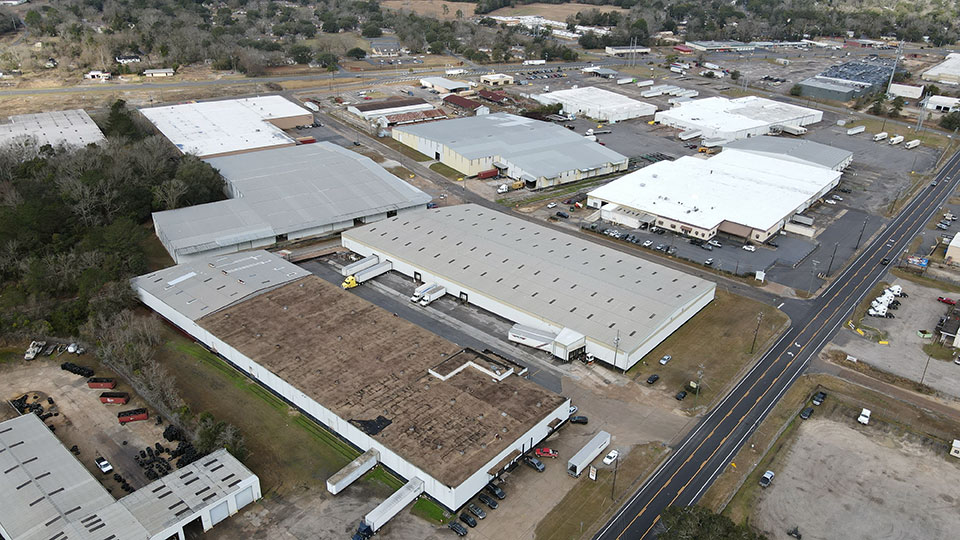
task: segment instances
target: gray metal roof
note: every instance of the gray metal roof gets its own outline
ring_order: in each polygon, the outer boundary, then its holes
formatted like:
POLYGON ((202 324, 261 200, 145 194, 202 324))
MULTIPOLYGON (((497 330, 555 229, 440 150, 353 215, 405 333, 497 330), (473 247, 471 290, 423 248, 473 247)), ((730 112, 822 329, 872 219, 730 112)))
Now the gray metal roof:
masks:
POLYGON ((344 232, 343 236, 450 280, 557 326, 571 328, 598 342, 612 346, 619 333, 621 350, 633 351, 681 314, 689 306, 715 288, 715 284, 512 216, 473 205, 460 205, 407 214, 344 232))
POLYGON ((425 139, 438 142, 468 159, 492 157, 508 162, 533 175, 546 178, 553 178, 564 172, 579 169, 589 169, 626 161, 626 157, 555 124, 504 113, 497 113, 395 128, 393 130, 412 134, 425 139))
POLYGON ((725 144, 724 148, 734 149, 770 155, 794 161, 816 165, 832 169, 836 168, 852 158, 853 152, 805 139, 765 136, 736 140, 725 144))
POLYGON ((103 133, 83 109, 68 110, 9 116, 9 122, 0 122, 0 145, 26 138, 34 138, 39 145, 50 144, 54 146, 62 145, 77 146, 83 146, 93 143, 99 143, 105 140, 103 133))
POLYGON ((154 221, 158 234, 166 245, 181 253, 189 253, 318 227, 425 204, 430 201, 430 196, 392 175, 369 158, 327 142, 323 142, 208 159, 206 161, 221 172, 235 197, 231 200, 154 213, 154 221))
POLYGON ((259 293, 311 274, 274 254, 264 251, 253 251, 232 254, 180 264, 132 279, 131 283, 134 288, 139 288, 162 301, 193 321, 259 293))

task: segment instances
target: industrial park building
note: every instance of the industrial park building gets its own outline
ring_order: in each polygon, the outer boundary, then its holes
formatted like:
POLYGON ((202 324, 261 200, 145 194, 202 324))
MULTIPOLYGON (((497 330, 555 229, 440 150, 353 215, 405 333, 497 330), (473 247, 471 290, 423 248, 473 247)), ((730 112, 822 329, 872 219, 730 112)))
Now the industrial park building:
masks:
POLYGON ((804 164, 823 167, 835 171, 842 171, 853 162, 853 152, 832 146, 819 143, 806 139, 786 137, 761 136, 732 141, 723 145, 725 151, 729 149, 747 152, 804 164))
POLYGON ((383 116, 407 113, 433 110, 434 106, 430 104, 421 98, 412 97, 408 98, 395 97, 383 100, 364 102, 347 106, 347 111, 352 113, 366 120, 374 120, 383 116))
POLYGON ((546 227, 475 205, 459 205, 413 213, 342 233, 343 246, 363 256, 375 255, 382 261, 390 261, 394 270, 425 283, 438 283, 451 295, 514 322, 542 337, 542 341, 522 343, 549 351, 565 362, 588 355, 622 370, 629 369, 712 300, 716 284, 546 227))
POLYGON ((32 139, 36 142, 37 146, 50 145, 54 147, 64 146, 81 147, 90 144, 97 144, 105 140, 103 133, 84 110, 77 109, 71 110, 9 116, 8 122, 0 122, 0 146, 32 139))
POLYGON ((79 539, 156 540, 185 539, 185 529, 200 528, 205 531, 261 497, 260 479, 224 449, 218 450, 189 465, 178 469, 117 500, 103 486, 56 437, 37 415, 29 413, 0 423, 0 467, 4 472, 0 477, 0 538, 7 540, 58 540, 79 539))
POLYGON ((563 113, 585 116, 598 121, 614 122, 653 115, 657 110, 657 106, 629 98, 623 95, 600 88, 588 86, 534 95, 531 97, 536 101, 546 105, 561 104, 563 113))
POLYGON ((600 209, 602 218, 631 228, 638 228, 642 222, 648 222, 670 231, 705 240, 721 232, 760 243, 777 234, 794 215, 806 209, 840 183, 841 172, 822 166, 774 157, 763 153, 728 149, 708 160, 686 155, 675 161, 662 161, 634 172, 589 192, 588 207, 600 209))
POLYGON ((817 75, 800 82, 801 96, 822 99, 828 99, 840 101, 848 101, 867 94, 871 94, 886 89, 894 69, 893 61, 885 59, 864 59, 854 62, 846 62, 831 66, 817 75))
POLYGON ((954 85, 960 85, 960 53, 949 53, 943 62, 932 67, 923 73, 921 77, 923 80, 945 84, 954 85))
POLYGON ((296 145, 296 141, 282 130, 313 123, 312 112, 279 96, 274 95, 248 98, 189 103, 140 109, 141 113, 169 140, 184 154, 193 154, 202 158, 223 156, 265 149, 296 145))
POLYGON ((200 257, 266 247, 276 243, 326 235, 357 225, 389 217, 413 208, 423 208, 430 200, 430 196, 393 175, 368 158, 331 143, 324 142, 209 159, 208 163, 220 171, 226 182, 227 200, 153 213, 156 235, 175 261, 182 262, 200 257))
POLYGON ((243 372, 365 453, 374 449, 380 463, 405 479, 413 497, 424 492, 449 509, 460 509, 489 482, 554 431, 568 418, 570 400, 523 378, 524 368, 494 353, 467 350, 267 252, 261 251, 195 261, 135 278, 132 284, 142 302, 243 372))
POLYGON ((557 125, 532 119, 504 113, 498 113, 395 128, 391 136, 399 142, 448 166, 466 176, 473 176, 496 168, 502 176, 525 181, 527 188, 537 189, 627 170, 628 158, 557 125))
POLYGON ((469 84, 461 81, 454 81, 441 77, 427 77, 420 80, 421 86, 435 90, 440 93, 454 93, 469 90, 470 86, 469 84))
POLYGON ((730 40, 732 41, 687 41, 685 45, 692 49, 703 52, 750 52, 756 49, 755 45, 751 43, 746 43, 730 40))
POLYGON ((768 134, 777 128, 797 128, 822 121, 823 114, 821 111, 754 96, 747 96, 742 98, 730 99, 723 97, 713 97, 683 102, 668 110, 657 112, 654 118, 657 122, 692 133, 696 132, 705 139, 715 139, 732 140, 768 134))

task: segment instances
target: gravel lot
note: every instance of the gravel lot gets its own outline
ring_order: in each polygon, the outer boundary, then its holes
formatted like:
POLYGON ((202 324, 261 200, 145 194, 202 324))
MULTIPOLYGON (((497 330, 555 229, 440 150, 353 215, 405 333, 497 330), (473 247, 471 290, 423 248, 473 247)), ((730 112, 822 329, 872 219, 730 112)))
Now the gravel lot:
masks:
POLYGON ((874 430, 821 419, 810 419, 800 427, 798 438, 790 449, 786 466, 777 471, 773 485, 762 492, 750 521, 770 538, 788 540, 787 530, 797 526, 805 540, 866 539, 953 539, 960 524, 960 506, 955 487, 960 480, 960 462, 943 454, 935 454, 918 444, 878 433, 874 430))

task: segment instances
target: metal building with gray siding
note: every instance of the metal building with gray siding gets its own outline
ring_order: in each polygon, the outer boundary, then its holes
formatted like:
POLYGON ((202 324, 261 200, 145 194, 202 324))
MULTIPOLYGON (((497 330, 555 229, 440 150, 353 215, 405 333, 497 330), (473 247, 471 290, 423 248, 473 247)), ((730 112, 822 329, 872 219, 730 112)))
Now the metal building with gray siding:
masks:
POLYGON ((708 281, 496 211, 469 204, 417 212, 346 231, 341 236, 343 245, 362 256, 374 254, 393 263, 393 269, 420 281, 439 283, 452 295, 522 325, 557 335, 553 354, 567 360, 585 353, 623 370, 630 368, 713 299, 716 285, 708 281))

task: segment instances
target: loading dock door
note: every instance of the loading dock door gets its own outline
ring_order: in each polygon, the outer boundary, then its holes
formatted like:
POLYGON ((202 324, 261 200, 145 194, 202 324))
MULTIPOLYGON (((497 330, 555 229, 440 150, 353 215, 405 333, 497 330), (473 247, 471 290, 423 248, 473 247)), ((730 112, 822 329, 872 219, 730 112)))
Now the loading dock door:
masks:
POLYGON ((468 294, 465 292, 461 292, 459 297, 462 302, 467 303, 468 301, 468 294))
POLYGON ((211 522, 213 526, 225 519, 229 516, 229 510, 227 501, 223 501, 222 503, 212 508, 210 512, 211 522))
POLYGON ((253 486, 248 486, 248 487, 236 495, 236 505, 238 509, 244 507, 252 502, 253 502, 253 486))

